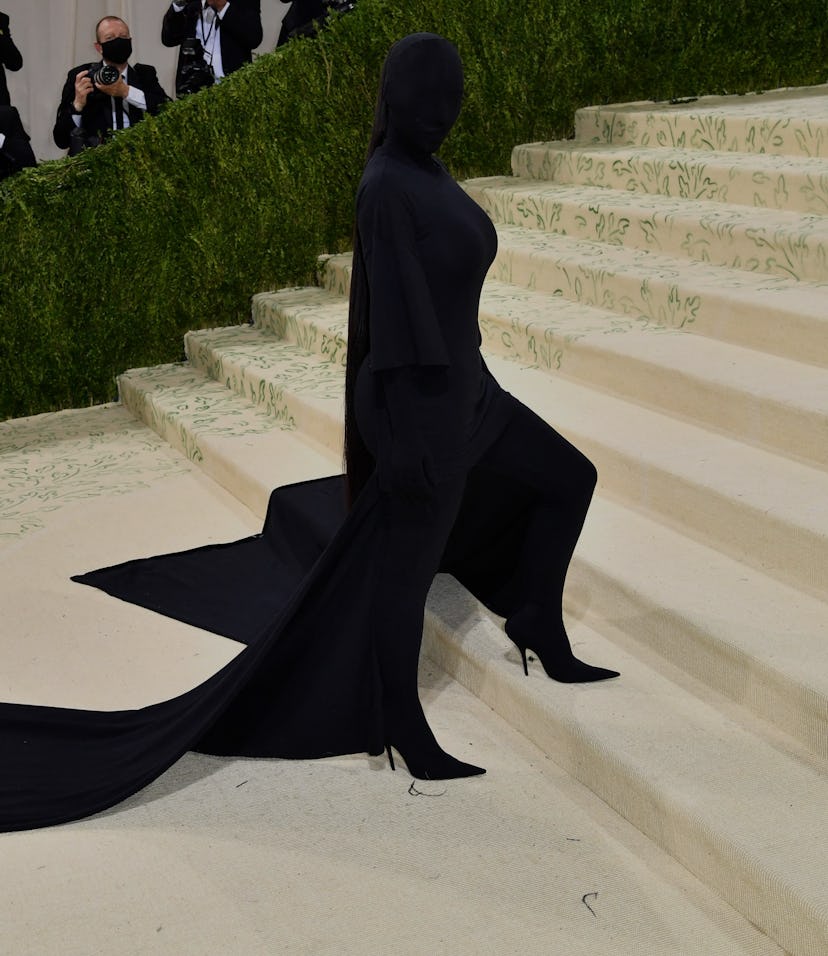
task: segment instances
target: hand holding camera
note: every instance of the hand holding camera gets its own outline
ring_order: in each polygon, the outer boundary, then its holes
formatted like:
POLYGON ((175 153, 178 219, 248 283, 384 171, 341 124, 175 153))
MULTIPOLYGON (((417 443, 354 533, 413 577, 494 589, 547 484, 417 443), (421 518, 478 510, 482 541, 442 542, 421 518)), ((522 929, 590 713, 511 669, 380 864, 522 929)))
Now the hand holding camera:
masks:
POLYGON ((80 112, 85 108, 90 94, 97 90, 106 95, 123 97, 127 96, 128 88, 122 78, 118 69, 110 64, 104 63, 85 71, 81 71, 75 78, 75 94, 73 105, 76 112, 80 112))
POLYGON ((129 92, 129 87, 122 76, 118 73, 117 78, 114 82, 106 83, 98 81, 94 81, 95 88, 105 95, 121 98, 125 98, 129 92))
POLYGON ((74 111, 79 113, 85 108, 89 94, 94 91, 94 85, 89 75, 92 72, 88 70, 77 74, 74 81, 75 89, 75 94, 73 102, 74 111))

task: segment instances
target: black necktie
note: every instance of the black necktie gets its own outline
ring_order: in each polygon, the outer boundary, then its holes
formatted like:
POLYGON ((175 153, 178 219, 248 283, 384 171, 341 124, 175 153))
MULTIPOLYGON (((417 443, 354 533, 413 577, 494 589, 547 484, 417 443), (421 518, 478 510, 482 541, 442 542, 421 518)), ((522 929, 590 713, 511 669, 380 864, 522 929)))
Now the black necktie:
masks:
POLYGON ((124 127, 124 110, 122 97, 113 97, 116 122, 116 128, 121 131, 124 127))

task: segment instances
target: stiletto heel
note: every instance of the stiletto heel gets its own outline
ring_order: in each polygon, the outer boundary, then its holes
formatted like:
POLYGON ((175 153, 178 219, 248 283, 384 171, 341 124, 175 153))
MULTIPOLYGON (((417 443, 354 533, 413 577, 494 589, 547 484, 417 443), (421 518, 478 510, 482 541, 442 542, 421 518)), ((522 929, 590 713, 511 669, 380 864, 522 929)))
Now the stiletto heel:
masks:
POLYGON ((527 661, 526 648, 516 643, 516 645, 521 655, 525 677, 526 675, 528 678, 528 665, 527 661))
POLYGON ((528 677, 527 651, 531 646, 549 678, 564 683, 595 682, 621 676, 618 671, 590 665, 574 656, 562 622, 558 629, 550 627, 540 608, 528 605, 507 619, 505 626, 506 634, 520 651, 525 675, 528 677))
MULTIPOLYGON (((435 749, 425 758, 427 762, 419 763, 425 759, 422 753, 415 757, 410 754, 406 755, 396 744, 393 745, 405 762, 409 772, 413 777, 423 780, 437 780, 458 779, 487 773, 485 769, 459 760, 442 750, 435 742, 435 749)), ((392 745, 387 743, 386 748, 392 772, 396 770, 392 752, 392 745)))
POLYGON ((386 718, 388 737, 385 746, 391 769, 396 770, 392 752, 392 745, 404 761, 410 774, 416 778, 427 780, 457 779, 486 773, 485 769, 459 760, 442 750, 432 732, 419 705, 419 714, 415 713, 403 720, 386 718))

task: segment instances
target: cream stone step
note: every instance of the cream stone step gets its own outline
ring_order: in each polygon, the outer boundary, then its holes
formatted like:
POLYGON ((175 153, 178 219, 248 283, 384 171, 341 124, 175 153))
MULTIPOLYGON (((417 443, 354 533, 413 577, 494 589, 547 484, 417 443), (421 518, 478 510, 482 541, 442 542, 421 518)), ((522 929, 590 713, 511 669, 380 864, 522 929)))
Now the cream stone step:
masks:
POLYGON ((343 439, 341 426, 344 372, 342 365, 318 361, 306 348, 281 341, 272 333, 245 325, 186 333, 185 350, 192 365, 233 393, 246 398, 258 409, 297 428, 317 442, 335 452, 341 452, 343 439))
POLYGON ((493 177, 466 181, 464 188, 496 223, 568 235, 577 238, 640 249, 742 270, 796 279, 825 280, 828 275, 828 215, 808 215, 759 209, 702 200, 687 201, 680 198, 650 196, 599 187, 568 186, 509 177, 493 177))
POLYGON ((345 366, 347 357, 348 300, 318 287, 291 288, 257 294, 252 297, 251 317, 255 327, 271 332, 279 338, 313 352, 326 361, 345 366))
POLYGON ((309 475, 333 474, 339 470, 330 452, 297 430, 296 421, 288 414, 279 417, 250 403, 189 365, 176 364, 126 371, 118 379, 120 400, 136 417, 181 452, 258 515, 264 516, 271 490, 278 485, 303 480, 309 475))
MULTIPOLYGON (((828 366, 828 283, 798 282, 774 276, 756 275, 699 262, 685 261, 647 252, 509 226, 498 226, 499 249, 488 278, 502 283, 562 296, 569 300, 667 328, 680 329, 800 361, 828 366)), ((348 253, 327 257, 321 262, 319 284, 337 296, 348 296, 352 256, 348 253)))
POLYGON ((672 148, 589 145, 574 141, 521 144, 512 151, 512 170, 515 177, 566 184, 602 187, 636 194, 735 204, 779 210, 824 215, 828 213, 828 159, 717 152, 672 148))
MULTIPOLYGON (((584 658, 620 669, 621 679, 590 685, 562 685, 548 680, 536 663, 531 666, 529 678, 524 677, 515 648, 510 648, 499 624, 450 578, 437 581, 430 594, 425 647, 429 656, 610 805, 671 854, 791 954, 813 956, 828 951, 828 886, 823 875, 828 849, 828 777, 826 764, 763 731, 738 711, 725 712, 716 696, 706 697, 699 687, 690 692, 679 681, 639 658, 636 649, 609 642, 586 623, 569 620, 570 636, 584 658)), ((702 941, 688 941, 688 952, 704 951, 702 941)))
POLYGON ((322 289, 341 298, 348 299, 350 288, 350 279, 352 268, 352 252, 321 256, 318 261, 317 282, 322 289))
MULTIPOLYGON (((674 414, 756 445, 792 456, 818 467, 828 467, 828 371, 718 341, 628 319, 555 296, 490 280, 484 284, 480 307, 480 325, 485 351, 607 390, 634 401, 674 414)), ((253 296, 254 323, 331 361, 345 363, 348 301, 317 288, 284 290, 253 296)))
POLYGON ((575 136, 578 141, 643 146, 676 147, 693 149, 815 157, 828 157, 828 85, 806 88, 782 89, 765 93, 742 96, 706 96, 689 101, 674 103, 639 102, 586 107, 575 112, 575 136))
POLYGON ((698 262, 677 260, 663 255, 507 226, 498 226, 499 249, 489 276, 503 282, 562 295, 569 299, 668 327, 681 329, 801 361, 827 366, 828 358, 828 285, 746 273, 698 262))
MULTIPOLYGON (((491 355, 488 366, 504 387, 520 397, 594 459, 608 491, 700 539, 789 583, 821 595, 828 595, 828 474, 583 386, 491 355)), ((303 420, 310 436, 333 450, 341 448, 343 368, 278 340, 271 333, 246 327, 201 333, 187 341, 191 357, 212 371, 223 370, 222 380, 264 408, 276 406, 285 420, 303 420), (278 395, 278 403, 270 402, 269 395, 278 395)))
POLYGON ((486 361, 496 379, 584 451, 596 463, 603 488, 614 497, 767 574, 825 599, 828 589, 828 473, 767 452, 660 413, 492 355, 486 361))
POLYGON ((479 311, 484 351, 609 391, 622 397, 699 424, 751 444, 791 456, 821 468, 828 468, 828 373, 826 369, 712 339, 612 314, 556 296, 489 280, 484 286, 479 311))
POLYGON ((565 610, 579 620, 586 615, 605 636, 621 635, 621 643, 632 641, 665 659, 673 667, 785 732, 816 756, 828 760, 828 604, 785 585, 600 494, 593 501, 567 580, 565 610))

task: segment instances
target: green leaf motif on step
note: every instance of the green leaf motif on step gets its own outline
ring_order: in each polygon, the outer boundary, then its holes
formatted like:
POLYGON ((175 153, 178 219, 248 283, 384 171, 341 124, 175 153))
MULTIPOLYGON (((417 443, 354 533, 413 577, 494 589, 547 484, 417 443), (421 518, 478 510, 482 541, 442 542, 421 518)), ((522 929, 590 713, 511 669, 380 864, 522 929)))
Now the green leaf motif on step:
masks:
MULTIPOLYGON (((613 160, 611 168, 613 173, 616 177, 621 178, 627 176, 631 183, 638 174, 635 156, 625 160, 619 159, 613 160)), ((632 186, 628 185, 628 189, 632 190, 632 186)))
MULTIPOLYGON (((696 116, 691 118, 698 124, 690 137, 690 143, 693 148, 700 149, 718 150, 722 151, 726 150, 727 136, 727 127, 725 117, 712 115, 696 116)), ((683 145, 682 142, 675 145, 683 145)))
POLYGON ((774 193, 775 204, 779 209, 783 208, 787 205, 789 198, 789 194, 786 185, 785 177, 781 174, 778 178, 776 187, 774 193))
POLYGON ((615 212, 603 213, 596 207, 590 207, 590 211, 597 215, 597 220, 595 226, 595 235, 601 241, 616 245, 622 245, 630 223, 629 218, 618 216, 615 212))
POLYGON ((324 357, 330 362, 339 364, 345 368, 347 360, 347 343, 341 335, 337 334, 323 334, 321 342, 320 353, 324 357))
POLYGON ((596 160, 588 153, 582 152, 577 155, 576 166, 576 172, 580 175, 593 172, 593 180, 597 183, 603 179, 604 173, 603 169, 604 163, 596 160))
POLYGON ((267 326, 278 339, 286 339, 287 333, 288 322, 285 314, 279 307, 268 307, 267 314, 267 326))
POLYGON ((691 258, 702 261, 710 262, 710 240, 702 236, 695 236, 691 233, 687 233, 684 240, 681 245, 681 249, 691 258))
POLYGON ((150 487, 159 480, 190 472, 190 467, 183 457, 171 452, 163 439, 135 419, 126 408, 108 405, 28 419, 12 420, 0 424, 0 544, 13 543, 26 534, 47 527, 50 516, 66 505, 103 496, 122 495, 150 487))
POLYGON ((707 164, 693 164, 675 161, 670 163, 670 168, 678 172, 677 184, 679 197, 686 199, 725 199, 717 182, 707 174, 707 164))
POLYGON ((822 211, 828 211, 828 176, 820 176, 817 180, 809 175, 806 178, 806 184, 801 187, 801 192, 808 202, 809 206, 818 208, 822 211))

